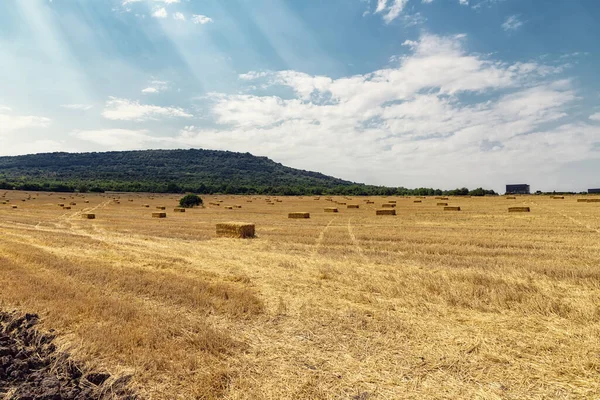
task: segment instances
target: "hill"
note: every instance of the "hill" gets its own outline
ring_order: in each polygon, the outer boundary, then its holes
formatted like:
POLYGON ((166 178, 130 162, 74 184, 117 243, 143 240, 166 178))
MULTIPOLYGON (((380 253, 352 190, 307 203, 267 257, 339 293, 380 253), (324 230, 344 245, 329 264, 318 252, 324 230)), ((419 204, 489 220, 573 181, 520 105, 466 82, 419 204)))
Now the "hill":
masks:
POLYGON ((303 194, 345 191, 352 187, 366 187, 354 183, 314 172, 290 168, 264 157, 259 157, 246 153, 193 149, 189 150, 152 150, 84 153, 48 153, 18 156, 0 157, 0 186, 4 188, 18 188, 24 190, 79 191, 139 191, 158 192, 241 193, 262 193, 303 194))
POLYGON ((314 172, 290 168, 266 158, 244 153, 196 149, 184 150, 156 150, 74 153, 62 152, 0 157, 0 189, 14 189, 34 191, 82 192, 91 191, 95 192, 110 191, 173 193, 195 192, 200 193, 306 195, 317 194, 360 195, 477 195, 496 194, 491 190, 462 188, 453 190, 444 190, 429 188, 408 189, 401 187, 396 188, 359 184, 314 172))

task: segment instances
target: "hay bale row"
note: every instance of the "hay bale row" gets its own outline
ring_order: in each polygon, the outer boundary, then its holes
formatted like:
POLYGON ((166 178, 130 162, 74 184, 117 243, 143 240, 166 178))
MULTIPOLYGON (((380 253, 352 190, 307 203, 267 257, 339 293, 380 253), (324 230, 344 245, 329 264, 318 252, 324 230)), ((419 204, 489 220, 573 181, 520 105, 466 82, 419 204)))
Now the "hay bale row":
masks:
POLYGON ((255 225, 250 223, 234 222, 228 222, 226 223, 218 223, 216 226, 216 233, 218 237, 243 238, 251 238, 255 236, 255 225))
POLYGON ((377 209, 376 211, 376 215, 396 215, 396 210, 392 208, 385 208, 383 209, 377 209))
POLYGON ((299 219, 306 219, 310 218, 310 213, 306 212, 291 212, 293 213, 288 213, 288 218, 299 219))
POLYGON ((591 203, 595 203, 600 202, 600 198, 596 198, 592 199, 587 199, 587 201, 585 202, 591 203))
POLYGON ((508 212, 530 212, 530 207, 509 207, 508 210, 508 212))

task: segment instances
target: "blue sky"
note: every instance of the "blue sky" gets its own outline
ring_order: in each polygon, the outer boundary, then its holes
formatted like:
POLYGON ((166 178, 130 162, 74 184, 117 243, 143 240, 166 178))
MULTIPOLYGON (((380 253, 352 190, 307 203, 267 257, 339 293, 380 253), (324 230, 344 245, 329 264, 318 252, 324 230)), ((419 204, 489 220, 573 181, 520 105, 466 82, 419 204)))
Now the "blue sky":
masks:
POLYGON ((534 190, 582 190, 600 185, 600 0, 155 0, 3 0, 0 4, 0 156, 55 151, 100 151, 157 148, 203 148, 250 152, 293 167, 314 170, 354 181, 392 186, 453 188, 482 186, 502 191, 505 183, 529 183, 534 190))

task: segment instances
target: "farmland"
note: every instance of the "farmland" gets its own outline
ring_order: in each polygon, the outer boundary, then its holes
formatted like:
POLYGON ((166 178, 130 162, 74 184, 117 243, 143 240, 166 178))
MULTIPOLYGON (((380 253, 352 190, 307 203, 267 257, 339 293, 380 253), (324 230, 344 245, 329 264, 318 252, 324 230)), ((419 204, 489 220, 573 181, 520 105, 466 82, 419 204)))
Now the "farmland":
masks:
POLYGON ((478 398, 485 399, 598 398, 600 394, 600 202, 578 202, 572 195, 559 199, 542 196, 450 198, 358 197, 276 197, 254 196, 203 196, 205 207, 174 212, 178 199, 175 195, 27 193, 8 190, 0 200, 0 309, 39 313, 43 330, 55 329, 60 345, 88 368, 105 370, 114 375, 132 375, 132 385, 141 397, 155 399, 225 398, 230 399, 423 399, 478 398), (255 223, 256 239, 217 238, 215 224, 230 221, 255 223), (396 215, 376 215, 376 210, 395 201, 396 215), (166 218, 151 218, 157 207, 165 207, 166 218), (530 212, 508 213, 508 207, 530 207, 530 212), (288 218, 288 213, 310 213, 310 218, 288 218), (461 211, 445 211, 440 201, 461 211), (83 213, 96 215, 94 219, 82 218, 83 213), (334 206, 339 212, 324 212, 334 206))

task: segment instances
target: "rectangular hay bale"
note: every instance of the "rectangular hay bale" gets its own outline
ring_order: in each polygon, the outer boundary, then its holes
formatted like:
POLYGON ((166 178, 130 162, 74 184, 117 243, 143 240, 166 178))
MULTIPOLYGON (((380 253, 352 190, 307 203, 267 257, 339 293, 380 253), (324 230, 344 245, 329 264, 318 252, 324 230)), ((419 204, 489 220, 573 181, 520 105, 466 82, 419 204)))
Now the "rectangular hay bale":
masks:
POLYGON ((349 209, 359 209, 359 205, 357 204, 348 204, 347 207, 349 209))
POLYGON ((84 213, 83 215, 82 213, 82 218, 85 219, 95 219, 95 214, 91 213, 84 213))
POLYGON ((288 213, 288 218, 302 219, 306 219, 310 218, 310 213, 306 212, 291 212, 293 213, 288 213))
POLYGON ((186 212, 185 208, 177 207, 178 208, 173 208, 175 209, 172 211, 177 212, 183 213, 186 212))
POLYGON ((166 218, 166 213, 162 212, 153 212, 152 215, 153 218, 166 218))
POLYGON ((338 209, 334 207, 328 207, 323 210, 326 212, 337 213, 338 211, 338 209))
POLYGON ((388 208, 386 209, 380 209, 376 210, 376 215, 396 215, 396 210, 392 208, 388 208))
POLYGON ((437 206, 448 206, 448 203, 440 202, 441 203, 437 203, 437 206))
POLYGON ((461 208, 457 206, 445 206, 444 209, 444 211, 461 211, 461 208))
POLYGON ((396 207, 396 204, 390 203, 384 203, 383 205, 382 203, 382 208, 392 208, 396 207))
POLYGON ((228 222, 226 223, 218 223, 216 226, 216 233, 218 237, 243 238, 251 238, 255 236, 255 225, 250 223, 234 222, 228 222))
POLYGON ((508 212, 530 212, 530 207, 509 207, 508 210, 508 212))

